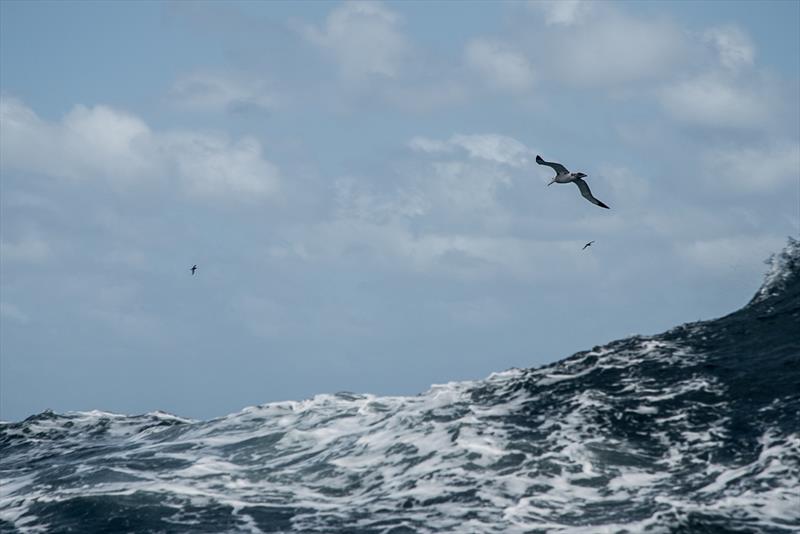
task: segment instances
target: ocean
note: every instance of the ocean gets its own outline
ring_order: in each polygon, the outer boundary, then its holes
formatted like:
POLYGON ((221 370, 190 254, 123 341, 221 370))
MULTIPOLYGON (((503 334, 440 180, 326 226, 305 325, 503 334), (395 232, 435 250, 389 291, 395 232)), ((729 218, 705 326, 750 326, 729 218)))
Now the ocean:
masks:
POLYGON ((0 423, 0 531, 4 533, 183 532, 424 533, 647 533, 800 532, 800 242, 790 238, 787 247, 772 258, 764 283, 749 304, 725 317, 681 325, 661 334, 617 340, 539 368, 505 370, 481 380, 436 385, 421 395, 389 397, 344 393, 250 407, 222 418, 200 421, 160 412, 129 416, 104 412, 39 413, 19 422, 0 423))

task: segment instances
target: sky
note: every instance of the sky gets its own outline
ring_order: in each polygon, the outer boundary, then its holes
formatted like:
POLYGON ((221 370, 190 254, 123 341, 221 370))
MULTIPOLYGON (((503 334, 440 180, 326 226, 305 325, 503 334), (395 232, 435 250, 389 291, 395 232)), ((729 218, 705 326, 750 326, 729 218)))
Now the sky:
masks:
POLYGON ((391 395, 417 394, 435 383, 482 378, 497 370, 541 365, 631 334, 654 334, 681 323, 722 316, 746 304, 761 282, 765 259, 800 230, 800 1, 682 2, 22 2, 0 1, 0 420, 19 420, 46 409, 143 413, 159 409, 196 419, 220 416, 250 405, 342 391, 391 395), (535 164, 536 154, 586 174, 592 191, 610 210, 586 202, 572 183, 547 186, 552 170, 535 164))

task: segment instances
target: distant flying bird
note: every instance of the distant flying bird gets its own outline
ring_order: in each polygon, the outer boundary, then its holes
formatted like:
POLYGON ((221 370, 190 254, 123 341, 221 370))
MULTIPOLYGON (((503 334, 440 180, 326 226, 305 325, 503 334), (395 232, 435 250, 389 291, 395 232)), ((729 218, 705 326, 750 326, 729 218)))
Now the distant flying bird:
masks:
POLYGON ((195 264, 190 270, 193 276, 194 274, 195 276, 195 272, 197 269, 197 265, 195 264))
POLYGON ((583 246, 582 250, 585 250, 586 248, 591 246, 595 241, 593 240, 587 243, 583 246))
POLYGON ((537 155, 535 160, 538 164, 551 167, 555 170, 556 175, 551 181, 548 186, 555 182, 558 183, 565 183, 574 182, 578 187, 583 197, 594 204, 607 209, 611 209, 607 205, 594 197, 591 192, 587 183, 582 178, 588 175, 581 172, 571 173, 561 164, 552 162, 547 162, 537 155))

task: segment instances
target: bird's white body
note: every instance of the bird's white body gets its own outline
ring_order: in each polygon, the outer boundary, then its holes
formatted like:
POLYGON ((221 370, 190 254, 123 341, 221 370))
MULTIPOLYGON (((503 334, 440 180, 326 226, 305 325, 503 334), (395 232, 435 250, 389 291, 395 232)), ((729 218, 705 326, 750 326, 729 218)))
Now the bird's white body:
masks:
POLYGON ((570 173, 566 174, 557 174, 553 179, 554 182, 559 183, 569 183, 574 181, 580 178, 580 174, 579 176, 578 173, 570 173))

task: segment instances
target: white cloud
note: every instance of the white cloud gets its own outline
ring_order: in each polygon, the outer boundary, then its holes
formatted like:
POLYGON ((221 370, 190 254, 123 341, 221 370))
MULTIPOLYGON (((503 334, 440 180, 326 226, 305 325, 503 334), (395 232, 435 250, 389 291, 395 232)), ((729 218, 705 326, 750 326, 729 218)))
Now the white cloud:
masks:
POLYGON ((612 10, 604 10, 601 16, 593 17, 592 23, 570 30, 575 35, 563 35, 564 30, 544 32, 537 48, 549 52, 545 55, 539 54, 538 60, 547 64, 548 77, 557 81, 586 86, 616 86, 639 80, 656 79, 667 77, 687 54, 686 40, 683 32, 668 22, 642 19, 612 10))
POLYGON ((42 120, 19 100, 1 96, 0 107, 4 132, 0 140, 0 159, 3 167, 77 180, 102 179, 118 186, 146 180, 166 180, 176 174, 187 192, 202 195, 228 194, 245 199, 273 194, 278 188, 279 173, 276 167, 262 157, 260 143, 249 136, 232 142, 224 135, 189 132, 154 132, 141 119, 106 106, 77 106, 58 123, 50 123, 42 120))
POLYGON ((494 134, 484 135, 457 135, 451 138, 452 143, 465 149, 472 158, 479 158, 504 164, 514 167, 521 167, 526 165, 531 151, 522 143, 510 137, 494 134))
POLYGON ((319 98, 336 108, 349 111, 371 104, 389 105, 404 111, 423 113, 464 104, 476 91, 466 80, 461 66, 453 64, 451 58, 440 57, 431 50, 420 50, 403 30, 404 18, 381 2, 363 1, 342 2, 330 12, 324 23, 318 25, 293 22, 296 31, 324 55, 337 70, 339 79, 323 84, 319 98))
POLYGON ((438 227, 444 221, 471 221, 477 212, 492 214, 498 213, 497 193, 500 188, 509 186, 511 182, 509 175, 495 162, 468 163, 462 160, 463 155, 459 158, 451 158, 445 161, 434 161, 414 171, 410 176, 401 177, 394 189, 381 191, 364 180, 345 178, 337 180, 335 184, 335 196, 337 205, 336 216, 344 220, 365 221, 376 224, 402 223, 423 217, 427 217, 422 227, 431 230, 438 227))
POLYGON ((401 20, 399 15, 377 2, 345 2, 330 13, 323 28, 318 28, 312 25, 305 26, 302 30, 303 35, 310 41, 325 50, 335 58, 344 77, 351 79, 358 79, 372 75, 376 75, 394 78, 399 75, 403 62, 410 49, 409 43, 399 29, 401 20))
POLYGON ((3 261, 14 261, 21 262, 38 263, 43 261, 50 257, 52 249, 48 242, 36 234, 32 233, 22 237, 21 239, 11 242, 4 239, 0 240, 0 256, 3 261))
POLYGON ((729 191, 744 193, 770 193, 780 188, 795 185, 800 181, 800 143, 784 142, 774 142, 771 146, 761 147, 743 147, 732 149, 720 149, 709 151, 703 156, 704 174, 705 181, 722 194, 729 191))
MULTIPOLYGON (((396 227, 401 234, 413 226, 419 239, 430 233, 446 234, 453 228, 470 228, 479 233, 484 229, 496 229, 506 224, 509 214, 499 206, 498 193, 512 184, 510 172, 523 166, 530 151, 521 143, 512 138, 493 134, 481 135, 455 135, 445 141, 416 137, 408 144, 413 150, 435 156, 418 162, 393 179, 394 187, 386 188, 384 182, 352 177, 342 178, 335 182, 336 219, 361 227, 396 227), (482 214, 478 222, 475 217, 478 213, 482 214)), ((398 239, 398 233, 391 233, 391 238, 398 239)), ((311 248, 306 247, 302 250, 310 253, 311 248)), ((454 250, 451 254, 465 254, 454 250)))
POLYGON ((438 207, 459 216, 468 215, 471 219, 477 211, 494 211, 496 207, 496 193, 500 187, 510 185, 511 181, 509 176, 502 170, 493 165, 478 166, 462 161, 441 161, 433 164, 428 183, 427 195, 433 198, 432 202, 438 207))
POLYGON ((42 120, 29 108, 15 98, 1 96, 0 101, 0 115, 3 125, 3 134, 0 140, 0 153, 2 165, 50 175, 78 179, 103 175, 112 181, 119 183, 153 171, 153 158, 152 133, 143 121, 131 115, 103 106, 92 107, 76 106, 57 125, 42 120))
POLYGON ((412 150, 430 153, 443 152, 452 152, 454 147, 450 142, 446 141, 436 140, 419 136, 412 138, 409 142, 409 146, 412 150))
POLYGON ((749 36, 741 29, 736 26, 724 26, 708 29, 704 34, 705 40, 713 45, 719 55, 719 59, 722 65, 731 70, 736 71, 743 67, 748 67, 753 65, 755 56, 755 48, 749 36))
POLYGON ((262 158, 260 144, 255 139, 248 137, 232 142, 223 136, 192 133, 169 134, 165 139, 163 146, 173 154, 173 160, 186 189, 193 194, 213 196, 228 193, 247 198, 251 195, 260 196, 273 194, 278 190, 279 174, 277 167, 262 158))
POLYGON ((514 92, 523 92, 528 90, 533 86, 535 79, 533 68, 527 58, 522 54, 505 44, 484 39, 477 39, 472 41, 466 46, 465 53, 466 63, 480 75, 487 85, 502 90, 506 90, 514 92))
POLYGON ((195 73, 181 77, 175 81, 170 90, 170 96, 175 104, 180 107, 195 111, 232 112, 246 112, 252 110, 268 111, 277 107, 277 98, 264 79, 250 79, 206 73, 195 73))
POLYGON ((369 190, 362 184, 352 178, 343 178, 336 180, 334 185, 338 216, 347 219, 358 219, 376 222, 384 222, 399 218, 409 218, 421 215, 427 212, 430 206, 428 201, 420 191, 403 189, 399 189, 382 194, 369 190))
POLYGON ((546 25, 569 26, 576 24, 587 15, 592 8, 592 3, 587 0, 532 0, 527 4, 532 8, 544 13, 546 25))
MULTIPOLYGON (((513 138, 494 134, 480 135, 454 135, 445 141, 416 136, 409 144, 413 150, 432 155, 393 180, 394 187, 388 192, 377 182, 348 178, 338 180, 335 187, 337 208, 333 219, 311 227, 299 225, 283 240, 293 244, 274 251, 276 257, 314 262, 345 261, 347 257, 357 253, 360 262, 373 262, 375 267, 421 274, 469 279, 505 275, 528 280, 547 277, 556 272, 532 268, 544 255, 566 273, 595 268, 590 260, 576 256, 583 243, 569 239, 562 242, 552 241, 552 234, 542 241, 536 236, 548 234, 553 227, 529 221, 529 209, 522 216, 522 227, 537 226, 535 231, 524 237, 510 233, 511 222, 518 219, 514 209, 509 209, 499 191, 512 185, 511 174, 524 166, 532 151, 513 138)), ((582 228, 588 224, 597 233, 605 232, 604 222, 589 218, 573 222, 582 228)), ((620 223, 616 219, 612 224, 619 230, 620 223)), ((556 229, 563 234, 565 229, 561 225, 556 229)))
POLYGON ((452 136, 448 141, 435 140, 423 137, 415 137, 409 143, 409 147, 416 151, 432 153, 443 152, 449 152, 459 149, 465 150, 471 158, 481 159, 515 167, 522 167, 528 164, 529 157, 534 153, 522 143, 511 137, 495 134, 464 135, 459 134, 452 136))
POLYGON ((765 96, 766 88, 759 90, 740 84, 719 75, 707 74, 668 86, 658 92, 662 106, 675 118, 686 123, 710 127, 737 128, 756 128, 769 122, 772 116, 772 111, 768 100, 765 96))
POLYGON ((151 131, 143 121, 129 114, 100 105, 90 108, 78 105, 65 116, 60 133, 63 140, 69 148, 69 153, 77 158, 79 167, 93 174, 105 173, 121 173, 129 175, 137 175, 149 171, 152 165, 148 160, 150 145, 151 131))
POLYGON ((495 231, 510 216, 499 204, 498 190, 511 185, 510 171, 524 165, 530 152, 522 143, 506 136, 488 134, 484 135, 454 135, 445 141, 416 137, 409 143, 413 150, 433 155, 432 161, 424 160, 393 180, 394 187, 387 189, 385 183, 350 177, 337 180, 334 187, 336 206, 334 218, 312 227, 301 225, 283 239, 292 245, 273 250, 275 257, 302 259, 306 261, 338 261, 356 253, 386 268, 426 274, 452 275, 469 279, 503 273, 528 278, 533 275, 530 266, 536 254, 551 245, 517 237, 500 235, 495 231))

